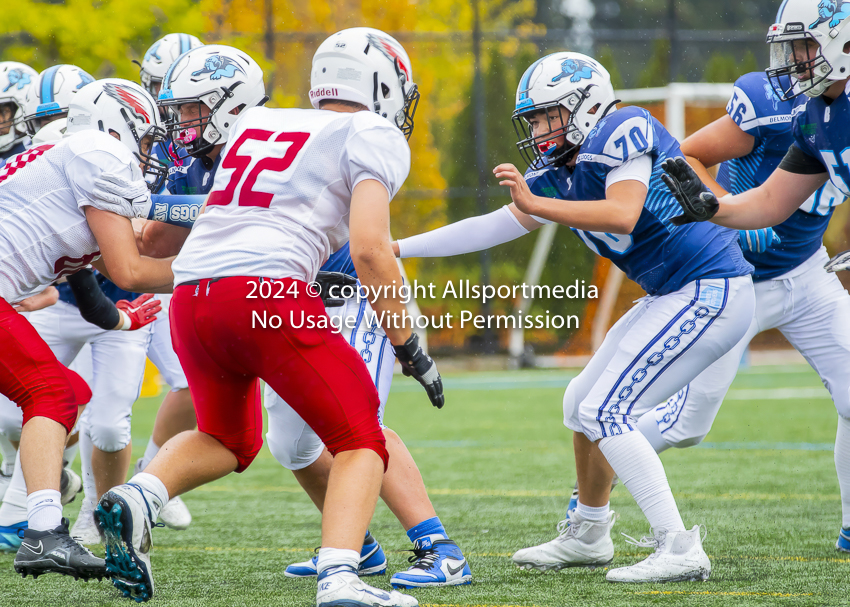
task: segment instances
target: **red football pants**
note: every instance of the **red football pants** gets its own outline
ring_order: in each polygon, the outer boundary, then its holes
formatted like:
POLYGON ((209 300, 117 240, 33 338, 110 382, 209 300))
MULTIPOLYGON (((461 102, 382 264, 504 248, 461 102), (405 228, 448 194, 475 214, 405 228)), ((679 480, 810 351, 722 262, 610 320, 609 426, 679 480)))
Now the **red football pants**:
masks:
POLYGON ((195 408, 199 430, 214 437, 234 453, 239 462, 237 473, 247 468, 262 447, 262 415, 259 379, 266 381, 315 431, 332 454, 355 449, 372 449, 381 457, 386 468, 388 460, 384 437, 377 419, 379 397, 365 363, 340 335, 329 328, 295 328, 291 324, 301 325, 301 317, 327 317, 321 299, 305 294, 306 283, 289 278, 274 282, 271 294, 281 298, 261 298, 255 285, 262 279, 251 277, 229 277, 216 280, 201 279, 198 285, 181 285, 176 288, 170 306, 172 341, 188 381, 195 408), (264 328, 258 319, 278 317, 282 323, 264 328), (287 294, 294 282, 298 287, 298 296, 287 294))
POLYGON ((90 388, 78 374, 61 364, 48 346, 28 321, 4 300, 0 298, 0 392, 22 409, 24 426, 33 416, 45 417, 60 423, 70 433, 76 421, 79 406, 90 402, 92 394, 90 388))

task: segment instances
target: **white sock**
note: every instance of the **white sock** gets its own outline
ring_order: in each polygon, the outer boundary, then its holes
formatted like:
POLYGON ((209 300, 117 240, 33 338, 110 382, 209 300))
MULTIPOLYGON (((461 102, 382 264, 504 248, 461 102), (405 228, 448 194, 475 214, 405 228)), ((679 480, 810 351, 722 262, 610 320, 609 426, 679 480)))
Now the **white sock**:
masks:
POLYGON ((610 504, 607 504, 602 507, 592 507, 584 505, 579 498, 575 511, 584 520, 596 522, 603 522, 607 521, 610 509, 610 504))
POLYGON ((79 450, 79 441, 73 445, 65 448, 63 454, 63 462, 65 463, 65 467, 69 467, 74 461, 79 450))
POLYGON ((79 440, 82 478, 85 500, 92 502, 97 502, 100 497, 97 493, 95 479, 93 474, 92 465, 93 444, 88 430, 84 428, 80 432, 79 440))
POLYGON ((14 470, 11 481, 4 496, 2 504, 0 507, 0 526, 10 526, 21 522, 27 520, 27 491, 20 460, 20 452, 16 457, 14 470))
POLYGON ((160 446, 156 445, 152 437, 148 441, 142 460, 141 469, 143 471, 157 454, 160 450, 160 446))
POLYGON ((152 523, 155 523, 161 510, 167 503, 169 499, 168 491, 160 479, 154 475, 142 472, 133 476, 127 483, 136 485, 142 488, 146 494, 145 496, 151 509, 153 517, 152 523))
POLYGON ((637 428, 646 438, 657 454, 670 448, 671 446, 665 439, 658 428, 658 424, 655 418, 655 414, 654 410, 650 410, 639 419, 637 424, 637 428))
POLYGON ((37 531, 42 531, 51 530, 61 525, 62 513, 61 496, 59 491, 47 489, 34 492, 27 496, 28 528, 37 531))
POLYGON ((850 527, 850 419, 839 416, 837 432, 834 450, 834 454, 835 464, 839 482, 842 507, 842 527, 846 528, 850 527))
POLYGON ((360 557, 359 551, 333 548, 323 548, 319 550, 317 565, 317 569, 320 581, 324 578, 323 574, 327 571, 327 575, 344 574, 356 575, 359 567, 360 557))
POLYGON ((4 475, 11 475, 14 469, 16 456, 16 450, 9 439, 5 435, 0 433, 0 456, 2 456, 3 462, 1 470, 4 475))
POLYGON ((640 432, 632 431, 624 434, 605 438, 599 441, 599 447, 619 478, 627 488, 647 518, 653 530, 665 529, 669 532, 677 532, 686 530, 679 513, 665 474, 661 461, 646 438, 640 432))

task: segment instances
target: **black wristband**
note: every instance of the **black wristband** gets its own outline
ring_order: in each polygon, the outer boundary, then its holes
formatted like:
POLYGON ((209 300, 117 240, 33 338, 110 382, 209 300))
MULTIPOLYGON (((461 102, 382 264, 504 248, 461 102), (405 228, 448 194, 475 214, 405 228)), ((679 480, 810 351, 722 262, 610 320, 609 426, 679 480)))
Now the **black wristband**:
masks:
POLYGON ((92 271, 85 268, 67 277, 67 281, 72 291, 77 305, 84 320, 106 330, 112 330, 119 324, 121 317, 119 312, 115 305, 101 290, 96 277, 92 271))

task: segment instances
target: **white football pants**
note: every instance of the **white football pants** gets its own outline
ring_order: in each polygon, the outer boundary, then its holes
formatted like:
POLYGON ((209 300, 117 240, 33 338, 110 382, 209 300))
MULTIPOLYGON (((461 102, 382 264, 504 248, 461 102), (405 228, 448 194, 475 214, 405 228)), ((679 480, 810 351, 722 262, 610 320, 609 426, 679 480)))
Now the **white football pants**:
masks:
POLYGON ((188 388, 188 383, 178 358, 173 348, 171 337, 169 315, 169 307, 172 296, 171 294, 160 294, 155 296, 162 302, 162 311, 157 315, 157 319, 151 324, 152 332, 150 344, 148 348, 147 355, 157 368, 165 383, 170 387, 172 392, 188 388))

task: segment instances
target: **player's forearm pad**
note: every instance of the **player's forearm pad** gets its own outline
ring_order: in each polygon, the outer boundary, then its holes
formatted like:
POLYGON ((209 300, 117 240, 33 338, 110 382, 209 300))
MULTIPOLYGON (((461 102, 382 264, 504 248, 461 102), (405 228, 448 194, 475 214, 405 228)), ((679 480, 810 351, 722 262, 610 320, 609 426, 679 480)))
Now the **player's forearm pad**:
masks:
POLYGON ((84 320, 105 330, 111 330, 115 328, 121 319, 120 313, 113 302, 103 293, 94 274, 91 270, 85 268, 67 277, 67 281, 75 298, 77 306, 84 320))
POLYGON ((445 257, 484 250, 511 241, 530 232, 521 225, 509 207, 505 206, 492 213, 466 219, 435 230, 397 241, 401 258, 418 257, 445 257))
POLYGON ((152 195, 152 204, 147 219, 184 227, 191 228, 197 218, 206 198, 204 195, 152 195))

